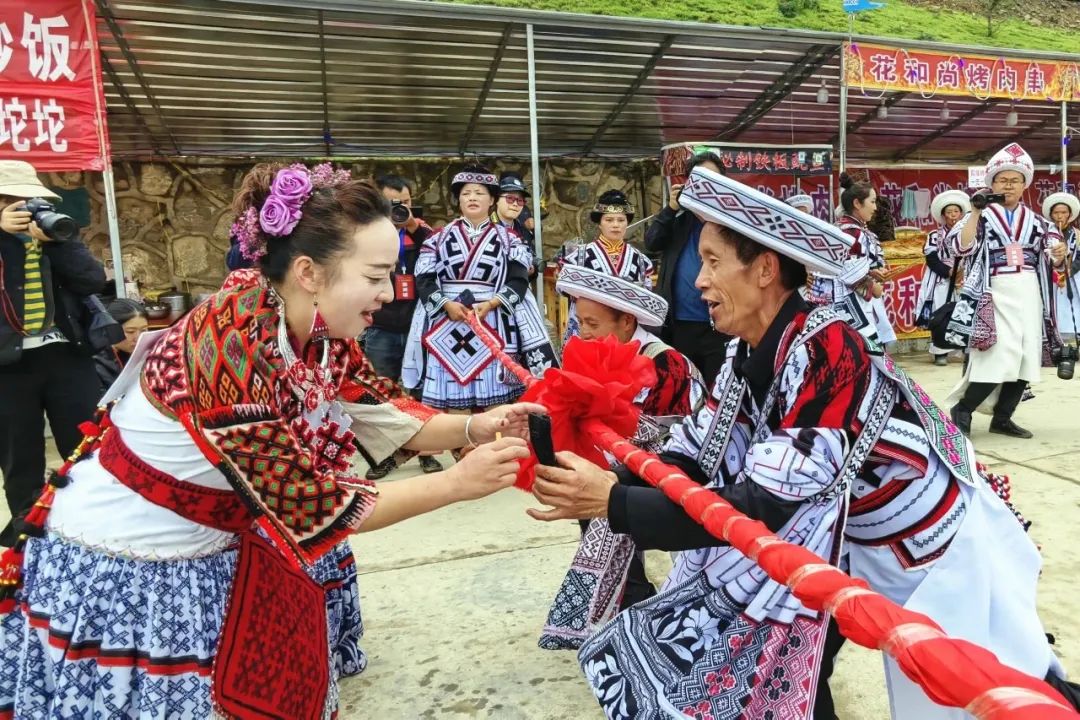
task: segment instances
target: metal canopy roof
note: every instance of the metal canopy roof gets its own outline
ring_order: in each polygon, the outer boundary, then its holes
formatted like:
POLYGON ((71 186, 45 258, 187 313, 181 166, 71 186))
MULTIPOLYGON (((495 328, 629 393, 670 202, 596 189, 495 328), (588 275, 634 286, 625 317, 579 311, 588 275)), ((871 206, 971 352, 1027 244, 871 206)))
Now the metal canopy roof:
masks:
MULTIPOLYGON (((754 143, 836 143, 841 34, 723 26, 568 14, 404 0, 381 2, 337 0, 97 0, 113 154, 117 159, 160 155, 274 156, 483 155, 526 156, 530 151, 526 24, 534 25, 540 154, 647 158, 667 143, 688 140, 718 140, 754 143), (831 102, 818 105, 815 96, 824 79, 831 102)), ((1057 162, 1060 155, 1060 105, 1048 103, 1018 103, 1019 125, 1006 128, 1007 102, 948 97, 951 121, 939 119, 944 98, 904 94, 865 96, 853 89, 849 97, 848 157, 856 161, 961 161, 984 155, 1013 139, 1021 139, 1038 162, 1057 162), (878 120, 877 107, 884 101, 888 117, 878 120)), ((1016 51, 1010 55, 1061 59, 1061 55, 1016 51)), ((943 49, 930 43, 904 41, 906 45, 943 49)))

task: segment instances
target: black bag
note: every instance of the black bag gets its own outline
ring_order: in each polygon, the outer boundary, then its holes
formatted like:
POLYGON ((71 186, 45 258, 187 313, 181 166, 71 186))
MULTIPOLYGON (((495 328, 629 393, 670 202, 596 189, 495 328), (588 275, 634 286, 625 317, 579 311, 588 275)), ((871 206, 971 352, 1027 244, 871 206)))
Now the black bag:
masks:
POLYGON ((86 324, 86 330, 88 341, 95 352, 103 350, 125 339, 125 333, 122 325, 113 318, 101 301, 95 294, 84 297, 84 303, 89 311, 89 320, 86 324))
POLYGON ((949 342, 946 338, 948 328, 956 303, 952 298, 955 289, 961 258, 955 258, 954 266, 945 303, 932 313, 927 325, 930 331, 933 345, 942 349, 966 349, 966 345, 949 342))

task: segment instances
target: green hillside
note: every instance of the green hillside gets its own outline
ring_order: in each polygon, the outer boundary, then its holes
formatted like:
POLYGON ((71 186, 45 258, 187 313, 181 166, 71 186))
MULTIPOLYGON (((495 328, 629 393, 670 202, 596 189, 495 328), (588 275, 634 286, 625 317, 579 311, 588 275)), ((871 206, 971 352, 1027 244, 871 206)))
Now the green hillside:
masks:
MULTIPOLYGON (((1074 29, 1053 29, 1047 26, 1059 23, 1063 13, 1070 25, 1080 11, 1080 2, 1066 3, 1064 12, 1060 3, 1040 3, 1036 0, 1024 0, 1023 8, 1029 19, 1034 11, 1039 27, 1020 18, 1006 19, 995 23, 993 37, 987 37, 987 18, 955 10, 945 10, 893 0, 886 0, 886 8, 856 14, 855 34, 897 37, 960 44, 1034 49, 1080 54, 1080 34, 1074 29)), ((847 32, 848 22, 840 0, 779 0, 795 11, 793 17, 786 17, 780 12, 778 0, 684 0, 660 2, 644 2, 637 0, 450 0, 456 2, 544 10, 750 26, 764 26, 847 32)), ((988 0, 966 4, 978 8, 988 0)))

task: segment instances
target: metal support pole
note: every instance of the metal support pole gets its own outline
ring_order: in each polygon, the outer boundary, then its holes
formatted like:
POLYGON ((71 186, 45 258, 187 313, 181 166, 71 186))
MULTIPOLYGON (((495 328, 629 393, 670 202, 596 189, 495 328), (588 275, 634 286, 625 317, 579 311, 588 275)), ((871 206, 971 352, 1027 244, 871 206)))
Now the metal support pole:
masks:
POLYGON ((107 218, 110 240, 116 297, 121 298, 126 298, 126 291, 118 220, 114 178, 111 164, 106 164, 103 171, 103 180, 106 204, 107 218))
POLYGON ((836 199, 835 201, 836 196, 834 193, 834 177, 831 172, 829 175, 829 190, 828 217, 824 219, 828 222, 832 223, 836 221, 835 205, 836 199))
POLYGON ((846 171, 847 148, 847 130, 848 90, 845 79, 846 59, 846 51, 842 51, 840 67, 840 76, 839 91, 840 95, 839 110, 840 117, 839 134, 839 172, 842 173, 846 171))
MULTIPOLYGON (((543 192, 543 180, 541 176, 539 153, 536 87, 535 56, 533 24, 526 24, 527 62, 531 160, 532 174, 532 196, 534 227, 534 252, 537 258, 543 258, 541 203, 543 192)), ((544 278, 542 269, 537 273, 536 290, 536 297, 539 307, 544 308, 544 278)))
MULTIPOLYGON (((96 86, 93 92, 95 104, 95 124, 103 170, 103 180, 115 286, 117 298, 126 298, 126 290, 117 213, 114 176, 105 136, 105 130, 107 119, 104 104, 104 93, 101 89, 103 82, 99 60, 103 58, 97 40, 97 34, 90 23, 89 2, 82 2, 83 20, 86 26, 87 37, 91 38, 92 48, 91 54, 92 77, 96 86)), ((123 51, 127 46, 117 34, 118 30, 114 29, 115 23, 107 7, 103 5, 103 13, 123 51)), ((131 65, 136 75, 143 80, 136 65, 131 65)), ((147 96, 157 106, 148 90, 147 96)))
POLYGON ((1061 108, 1061 151, 1062 173, 1062 192, 1068 192, 1068 153, 1069 147, 1067 143, 1068 135, 1068 119, 1067 115, 1068 105, 1067 101, 1062 101, 1061 108))

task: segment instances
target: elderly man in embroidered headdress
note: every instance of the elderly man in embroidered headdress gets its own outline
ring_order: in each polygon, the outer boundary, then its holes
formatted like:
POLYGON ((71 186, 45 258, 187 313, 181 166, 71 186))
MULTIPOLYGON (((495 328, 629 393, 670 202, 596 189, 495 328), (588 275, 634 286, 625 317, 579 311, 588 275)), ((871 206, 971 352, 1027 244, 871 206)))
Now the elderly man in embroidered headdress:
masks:
MULTIPOLYGON (((682 204, 707 222, 700 239, 703 268, 697 281, 717 329, 736 336, 706 407, 674 428, 661 456, 784 538, 836 564, 845 541, 850 573, 906 608, 929 615, 950 634, 990 648, 1001 661, 1030 675, 1059 682, 1061 673, 1036 612, 1035 591, 1041 559, 1013 513, 977 473, 972 446, 932 401, 888 356, 868 349, 867 342, 830 307, 812 308, 794 291, 805 282, 807 269, 835 275, 849 252, 851 236, 735 181, 698 168, 683 191, 682 204), (968 591, 958 603, 955 588, 968 591)), ((538 468, 534 494, 553 509, 545 518, 606 517, 613 531, 630 535, 638 547, 683 551, 659 595, 618 615, 583 646, 578 659, 608 718, 648 719, 677 716, 798 720, 812 717, 828 617, 803 606, 786 587, 769 579, 754 562, 707 533, 659 490, 642 485, 623 469, 604 470, 570 453, 559 454, 560 468, 538 468)), ((960 720, 964 711, 937 706, 889 660, 885 661, 894 719, 960 720)))
POLYGON ((947 239, 951 251, 968 260, 964 285, 958 296, 946 338, 954 345, 968 347, 969 355, 962 381, 950 396, 952 418, 965 434, 970 434, 973 411, 993 412, 989 432, 1028 439, 1033 435, 1011 419, 1029 384, 1039 381, 1045 345, 1061 344, 1055 323, 1052 265, 1061 267, 1067 249, 1057 228, 1023 203, 1023 193, 1032 181, 1035 169, 1031 158, 1016 142, 997 153, 987 164, 986 173, 992 193, 1001 197, 1001 202, 986 203, 996 198, 982 191, 972 198, 973 209, 951 229, 947 239))
MULTIPOLYGON (((700 405, 704 392, 699 372, 685 355, 667 345, 642 326, 659 327, 666 316, 669 304, 662 297, 629 280, 575 265, 566 265, 561 269, 556 288, 575 301, 582 340, 598 340, 612 335, 622 343, 637 343, 639 353, 653 359, 656 372, 656 383, 642 392, 635 402, 643 409, 634 441, 639 445, 658 449, 670 426, 689 415, 700 405)), ((645 577, 641 551, 636 551, 629 536, 613 534, 606 520, 582 520, 582 541, 550 611, 539 645, 547 649, 577 649, 597 625, 609 620, 616 613, 655 594, 655 589, 645 577)))

